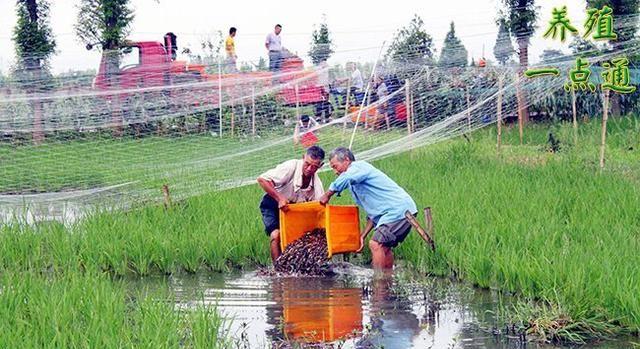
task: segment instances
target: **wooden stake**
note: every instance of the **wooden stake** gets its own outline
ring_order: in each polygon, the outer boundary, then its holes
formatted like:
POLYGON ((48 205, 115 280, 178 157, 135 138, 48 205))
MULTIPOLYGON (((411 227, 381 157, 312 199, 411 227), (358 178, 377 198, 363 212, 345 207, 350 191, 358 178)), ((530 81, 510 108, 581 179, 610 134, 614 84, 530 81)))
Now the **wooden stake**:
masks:
MULTIPOLYGON (((431 236, 423 229, 417 221, 416 219, 410 211, 406 211, 405 216, 406 218, 409 222, 416 230, 425 242, 430 246, 433 251, 435 251, 435 243, 431 236)), ((427 208, 425 208, 425 214, 427 214, 427 208)), ((430 207, 429 209, 429 216, 430 214, 430 207)))
POLYGON ((406 117, 407 129, 409 134, 413 133, 411 119, 411 115, 410 110, 411 112, 410 87, 410 80, 406 79, 408 80, 405 80, 405 102, 406 106, 405 107, 406 117))
POLYGON ((252 85, 252 135, 255 136, 256 134, 256 116, 255 97, 255 86, 252 85))
POLYGON ((346 118, 349 113, 349 109, 350 105, 349 104, 350 96, 351 90, 350 92, 351 86, 351 80, 349 77, 347 81, 346 100, 344 101, 345 103, 345 115, 343 123, 343 131, 347 130, 346 129, 347 123, 347 118, 346 118))
POLYGON ((219 137, 222 137, 223 117, 222 93, 221 66, 221 61, 219 58, 218 63, 218 87, 219 109, 219 137))
POLYGON ((414 96, 411 90, 409 94, 410 104, 410 108, 411 122, 411 126, 412 132, 415 132, 416 125, 415 118, 414 98, 414 96))
POLYGON ((235 108, 233 102, 231 105, 231 137, 234 137, 235 121, 235 108))
POLYGON ((577 144, 577 112, 576 97, 575 90, 572 89, 572 104, 573 120, 574 140, 574 145, 577 144))
POLYGON ((524 110, 521 108, 524 108, 524 94, 522 90, 520 77, 522 76, 518 73, 516 75, 516 90, 518 106, 518 115, 519 135, 520 145, 523 145, 523 136, 524 110))
POLYGON ((32 140, 34 145, 38 145, 43 143, 45 139, 43 128, 44 122, 43 115, 42 100, 34 100, 30 102, 33 112, 33 123, 32 140))
POLYGON ((300 116, 299 109, 300 105, 299 100, 299 88, 297 84, 296 83, 294 90, 295 90, 296 104, 296 109, 295 107, 296 113, 296 120, 299 120, 300 116))
POLYGON ((502 119, 502 86, 503 82, 502 81, 502 77, 499 77, 498 82, 498 86, 497 109, 497 143, 496 145, 497 155, 500 156, 501 148, 501 135, 502 129, 501 130, 502 119))
POLYGON ((600 169, 601 171, 604 167, 605 158, 604 160, 605 153, 606 138, 607 124, 608 117, 609 97, 609 90, 604 90, 603 110, 602 129, 601 133, 600 156, 600 169))
POLYGON ((171 200, 169 188, 167 183, 163 184, 162 189, 164 200, 164 205, 166 209, 169 209, 171 206, 171 200))
POLYGON ((367 96, 366 107, 364 107, 364 130, 367 130, 369 126, 368 124, 369 118, 369 111, 370 107, 369 106, 371 103, 371 93, 368 93, 367 96))
POLYGON ((427 233, 429 237, 434 238, 433 227, 433 220, 432 218, 431 207, 425 207, 424 210, 425 221, 427 228, 427 233))
POLYGON ((470 97, 469 90, 468 86, 465 87, 466 91, 466 95, 467 109, 468 129, 470 131, 471 129, 471 121, 470 102, 470 97))

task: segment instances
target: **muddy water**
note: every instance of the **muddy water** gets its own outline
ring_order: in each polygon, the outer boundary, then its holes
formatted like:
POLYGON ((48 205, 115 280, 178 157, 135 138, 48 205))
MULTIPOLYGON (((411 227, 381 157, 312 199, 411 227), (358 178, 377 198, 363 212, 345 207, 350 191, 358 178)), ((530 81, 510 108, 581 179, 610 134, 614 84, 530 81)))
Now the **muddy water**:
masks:
MULTIPOLYGON (((185 310, 204 304, 214 305, 230 319, 229 333, 236 338, 237 348, 386 348, 553 348, 548 346, 525 342, 517 335, 498 328, 492 314, 497 308, 497 295, 443 279, 421 278, 416 281, 415 276, 397 272, 392 275, 375 275, 368 269, 342 264, 337 270, 337 275, 330 278, 306 277, 271 277, 259 276, 254 272, 230 275, 199 275, 172 277, 165 280, 176 295, 176 308, 185 310)), ((602 343, 593 348, 606 349, 627 348, 628 341, 602 343)), ((150 280, 141 283, 137 281, 133 287, 149 287, 150 280)))
POLYGON ((5 223, 23 223, 31 225, 37 222, 48 221, 56 221, 68 224, 75 222, 82 216, 83 208, 81 204, 70 202, 41 202, 33 203, 7 202, 3 201, 3 198, 0 194, 0 224, 5 223))

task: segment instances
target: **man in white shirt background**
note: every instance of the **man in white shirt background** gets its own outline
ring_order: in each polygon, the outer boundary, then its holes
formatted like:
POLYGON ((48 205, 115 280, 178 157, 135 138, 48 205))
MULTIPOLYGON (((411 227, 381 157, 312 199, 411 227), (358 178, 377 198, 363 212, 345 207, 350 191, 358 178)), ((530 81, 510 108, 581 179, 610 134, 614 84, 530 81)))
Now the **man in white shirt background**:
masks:
POLYGON ((282 46, 280 32, 281 34, 282 27, 280 24, 276 24, 273 32, 269 33, 266 38, 265 42, 265 46, 268 51, 269 61, 269 67, 270 71, 275 72, 279 71, 281 69, 282 61, 282 46))

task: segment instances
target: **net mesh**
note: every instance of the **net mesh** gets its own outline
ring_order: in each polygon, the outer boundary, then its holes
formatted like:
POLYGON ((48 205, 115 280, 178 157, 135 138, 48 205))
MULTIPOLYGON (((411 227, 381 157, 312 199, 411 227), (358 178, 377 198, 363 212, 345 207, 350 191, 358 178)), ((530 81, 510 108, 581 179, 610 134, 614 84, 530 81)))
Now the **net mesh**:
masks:
MULTIPOLYGON (((542 66, 559 68, 562 75, 531 78, 519 77, 517 65, 444 69, 430 64, 414 64, 384 60, 332 66, 305 67, 296 56, 285 58, 280 73, 264 71, 229 73, 224 63, 202 65, 168 59, 146 52, 150 47, 136 47, 134 53, 139 59, 132 63, 124 58, 113 80, 109 80, 104 62, 96 75, 77 74, 64 80, 28 78, 2 83, 0 90, 0 204, 4 219, 38 207, 62 219, 74 219, 82 206, 125 207, 148 202, 162 202, 164 183, 169 187, 173 200, 253 183, 257 175, 285 160, 300 157, 307 146, 317 144, 327 150, 351 144, 358 159, 371 160, 448 139, 496 123, 500 101, 501 118, 506 121, 517 120, 519 92, 524 96, 532 118, 571 119, 572 94, 564 89, 569 70, 575 68, 577 55, 563 57, 542 66), (362 76, 365 85, 358 89, 352 75, 354 65, 362 76)), ((618 50, 579 52, 591 65, 591 83, 602 84, 603 63, 621 56, 633 57, 638 54, 635 38, 618 50)), ((601 114, 602 91, 577 91, 578 114, 601 114)), ((622 97, 627 112, 637 112, 637 91, 622 97)), ((634 67, 630 66, 632 86, 638 81, 634 67)), ((121 52, 123 57, 131 54, 131 49, 121 52)))

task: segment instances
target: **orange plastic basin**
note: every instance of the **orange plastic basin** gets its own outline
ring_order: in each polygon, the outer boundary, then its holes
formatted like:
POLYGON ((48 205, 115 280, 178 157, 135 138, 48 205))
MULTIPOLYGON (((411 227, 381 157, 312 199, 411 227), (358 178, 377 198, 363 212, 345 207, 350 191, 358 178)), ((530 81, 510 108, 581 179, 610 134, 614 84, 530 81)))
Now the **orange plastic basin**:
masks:
POLYGON ((345 338, 362 331, 362 309, 361 298, 362 290, 358 288, 333 289, 335 288, 321 290, 296 290, 284 289, 283 299, 284 330, 289 338, 310 342, 327 342, 345 338))
MULTIPOLYGON (((359 122, 364 124, 366 118, 368 123, 373 123, 377 120, 378 114, 376 107, 366 107, 360 114, 359 122)), ((358 111, 360 108, 356 106, 350 107, 349 111, 352 115, 351 116, 351 120, 354 124, 358 117, 358 111)))
POLYGON ((328 205, 324 206, 316 201, 311 202, 295 204, 290 204, 287 212, 280 211, 280 235, 281 249, 284 251, 287 245, 300 238, 303 234, 316 228, 324 228, 326 232, 329 258, 335 254, 354 252, 360 247, 360 228, 358 207, 353 205, 328 205))

